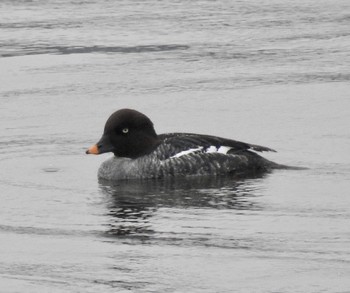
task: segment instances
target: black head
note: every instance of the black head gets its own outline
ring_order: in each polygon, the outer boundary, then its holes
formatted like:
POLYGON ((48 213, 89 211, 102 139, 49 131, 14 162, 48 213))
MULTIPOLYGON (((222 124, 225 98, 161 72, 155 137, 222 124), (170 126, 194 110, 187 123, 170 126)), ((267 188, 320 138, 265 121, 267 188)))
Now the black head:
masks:
POLYGON ((108 119, 105 125, 103 136, 96 145, 92 146, 86 153, 90 154, 99 154, 109 152, 113 152, 115 156, 132 158, 136 158, 152 151, 158 144, 158 138, 153 126, 152 121, 145 115, 135 110, 129 109, 122 109, 113 113, 108 119))

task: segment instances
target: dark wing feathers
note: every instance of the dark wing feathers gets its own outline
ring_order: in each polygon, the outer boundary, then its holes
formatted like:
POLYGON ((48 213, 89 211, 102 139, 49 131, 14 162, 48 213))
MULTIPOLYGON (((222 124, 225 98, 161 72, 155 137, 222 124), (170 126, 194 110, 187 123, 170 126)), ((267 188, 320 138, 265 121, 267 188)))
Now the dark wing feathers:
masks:
POLYGON ((276 150, 266 147, 258 145, 250 144, 248 144, 249 148, 250 149, 258 152, 262 152, 266 151, 266 152, 268 151, 272 152, 276 152, 276 150))
POLYGON ((159 137, 164 144, 172 146, 172 156, 178 152, 184 151, 193 148, 203 147, 204 149, 209 147, 214 146, 218 148, 221 146, 231 147, 233 152, 236 151, 247 150, 251 150, 259 152, 269 151, 276 152, 275 150, 263 146, 255 145, 233 140, 214 136, 207 135, 203 135, 188 133, 168 133, 159 135, 159 137))

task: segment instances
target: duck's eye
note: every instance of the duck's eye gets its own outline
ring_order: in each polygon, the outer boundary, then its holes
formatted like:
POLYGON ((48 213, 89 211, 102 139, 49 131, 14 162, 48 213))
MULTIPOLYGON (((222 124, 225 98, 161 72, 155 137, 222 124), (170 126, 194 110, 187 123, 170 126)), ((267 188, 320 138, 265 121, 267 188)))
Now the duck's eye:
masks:
POLYGON ((129 129, 127 128, 123 128, 122 131, 125 135, 126 134, 129 132, 129 129))

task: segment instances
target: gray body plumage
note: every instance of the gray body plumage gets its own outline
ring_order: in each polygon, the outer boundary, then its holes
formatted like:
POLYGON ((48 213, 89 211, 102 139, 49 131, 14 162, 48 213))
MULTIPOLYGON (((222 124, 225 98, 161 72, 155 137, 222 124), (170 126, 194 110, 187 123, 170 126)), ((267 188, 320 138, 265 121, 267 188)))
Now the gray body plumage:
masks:
POLYGON ((268 160, 249 150, 250 149, 258 151, 274 151, 270 149, 255 145, 251 145, 236 141, 210 136, 201 136, 192 134, 176 133, 159 135, 162 141, 155 150, 145 156, 141 156, 135 159, 115 156, 104 162, 101 166, 98 173, 99 178, 110 180, 137 179, 143 179, 185 176, 209 175, 213 176, 226 175, 238 176, 242 174, 263 172, 280 166, 268 160), (227 153, 222 153, 218 152, 222 146, 227 147, 227 153))

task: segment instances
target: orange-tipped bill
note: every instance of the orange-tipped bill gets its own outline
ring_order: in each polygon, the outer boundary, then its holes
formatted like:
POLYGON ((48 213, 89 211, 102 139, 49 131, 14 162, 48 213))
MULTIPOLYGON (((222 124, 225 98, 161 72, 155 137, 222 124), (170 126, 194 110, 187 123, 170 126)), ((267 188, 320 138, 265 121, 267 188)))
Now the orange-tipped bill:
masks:
POLYGON ((93 154, 97 155, 100 154, 97 144, 96 144, 92 146, 86 151, 86 154, 93 154))

